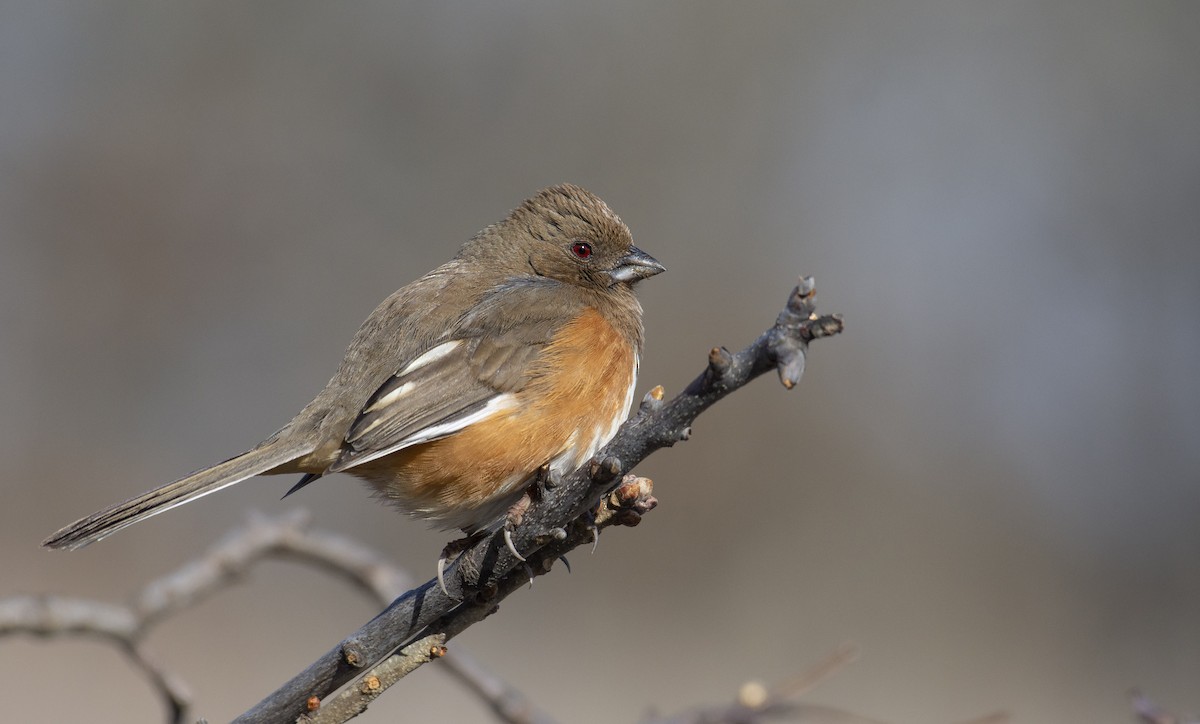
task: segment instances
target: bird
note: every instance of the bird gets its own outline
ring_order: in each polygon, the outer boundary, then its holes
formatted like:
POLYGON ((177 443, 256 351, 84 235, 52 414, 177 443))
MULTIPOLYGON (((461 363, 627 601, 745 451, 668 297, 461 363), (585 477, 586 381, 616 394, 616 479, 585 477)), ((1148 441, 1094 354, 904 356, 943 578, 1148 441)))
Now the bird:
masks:
POLYGON ((504 217, 471 237, 451 260, 391 294, 361 324, 335 374, 317 396, 277 432, 245 452, 81 519, 52 534, 42 545, 54 549, 78 549, 146 519, 259 475, 302 474, 288 495, 326 475, 343 472, 364 480, 383 501, 445 530, 461 529, 468 537, 497 530, 540 475, 565 475, 585 464, 612 439, 631 409, 643 345, 643 311, 633 285, 666 270, 661 263, 634 245, 629 227, 598 196, 574 184, 561 184, 541 189, 504 217))

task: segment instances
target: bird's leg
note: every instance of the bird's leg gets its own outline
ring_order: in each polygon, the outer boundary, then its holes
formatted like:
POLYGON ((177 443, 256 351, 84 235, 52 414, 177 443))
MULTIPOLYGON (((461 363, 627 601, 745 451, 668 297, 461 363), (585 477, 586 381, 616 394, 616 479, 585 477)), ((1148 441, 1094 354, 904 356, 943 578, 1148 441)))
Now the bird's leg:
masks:
POLYGON ((594 554, 598 545, 600 534, 600 529, 597 523, 597 516, 595 510, 586 511, 583 515, 587 529, 591 532, 593 538, 590 552, 594 554))
MULTIPOLYGON (((526 562, 526 558, 516 549, 512 536, 512 530, 521 524, 524 514, 535 500, 540 500, 547 491, 557 487, 561 484, 562 476, 547 463, 540 467, 519 499, 509 508, 504 517, 501 529, 505 544, 510 553, 521 562, 526 562)), ((444 547, 437 564, 438 583, 443 592, 450 595, 444 579, 444 573, 450 560, 456 557, 479 541, 487 532, 480 531, 460 539, 452 541, 444 547)))
POLYGON ((551 468, 550 464, 547 463, 540 467, 532 483, 529 488, 528 493, 534 500, 539 500, 544 496, 547 491, 554 489, 560 486, 562 482, 562 474, 551 468))
POLYGON ((452 597, 445 583, 444 573, 449 559, 456 558, 486 536, 486 531, 478 531, 459 539, 453 540, 446 544, 441 553, 437 562, 437 578, 440 588, 448 597, 452 597))
POLYGON ((561 485, 562 479, 562 474, 551 468, 550 464, 546 463, 541 466, 528 485, 522 496, 510 507, 505 516, 503 524, 503 535, 506 546, 512 555, 520 561, 525 563, 526 559, 516 548, 512 538, 512 530, 521 524, 525 513, 533 502, 541 500, 548 491, 561 485))
POLYGON ((537 476, 534 481, 515 503, 510 507, 505 516, 502 528, 505 543, 510 553, 520 561, 525 562, 526 558, 517 551, 512 539, 512 530, 521 524, 524 515, 532 503, 535 495, 540 497, 540 485, 539 481, 541 474, 537 476))

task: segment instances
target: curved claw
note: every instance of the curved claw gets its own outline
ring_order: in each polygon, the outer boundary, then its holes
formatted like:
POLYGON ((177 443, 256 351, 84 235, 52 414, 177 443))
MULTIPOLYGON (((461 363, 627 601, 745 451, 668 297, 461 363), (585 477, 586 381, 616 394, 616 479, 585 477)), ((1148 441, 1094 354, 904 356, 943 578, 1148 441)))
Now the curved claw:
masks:
POLYGON ((447 597, 452 598, 452 597, 446 585, 444 574, 446 565, 447 558, 444 552, 439 557, 437 563, 437 580, 440 588, 447 597))
POLYGON ((504 541, 511 554, 521 562, 526 562, 527 559, 516 550, 512 537, 511 530, 505 528, 503 532, 504 541))

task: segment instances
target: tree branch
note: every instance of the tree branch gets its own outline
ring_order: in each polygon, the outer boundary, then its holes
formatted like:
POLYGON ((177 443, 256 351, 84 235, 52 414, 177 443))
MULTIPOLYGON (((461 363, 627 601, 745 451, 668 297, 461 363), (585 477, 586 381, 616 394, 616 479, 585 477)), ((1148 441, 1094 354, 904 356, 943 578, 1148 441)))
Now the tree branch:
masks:
POLYGON ((404 594, 368 623, 239 718, 242 723, 291 722, 306 712, 314 698, 319 702, 362 673, 365 668, 416 639, 442 633, 446 641, 495 610, 498 603, 534 576, 546 573, 558 558, 581 544, 590 543, 600 522, 593 522, 593 512, 604 498, 610 500, 611 524, 636 525, 641 514, 653 507, 646 479, 629 480, 624 474, 657 450, 689 438, 692 421, 711 405, 770 369, 776 369, 784 386, 790 389, 799 381, 804 369, 806 348, 811 340, 838 334, 844 329, 841 316, 816 316, 813 279, 802 277, 773 326, 735 355, 720 347, 710 351, 707 368, 678 396, 664 404, 661 386, 648 393, 637 414, 623 425, 614 439, 591 462, 546 490, 533 502, 511 534, 513 543, 526 562, 513 555, 499 535, 478 542, 459 557, 446 579, 445 592, 434 579, 404 594), (607 498, 615 489, 622 499, 607 498))
POLYGON ((139 641, 145 630, 145 622, 132 607, 110 604, 93 600, 42 595, 38 596, 16 596, 0 600, 0 636, 23 633, 49 638, 64 636, 88 636, 106 640, 121 650, 146 677, 168 710, 168 721, 177 724, 183 723, 190 700, 190 694, 180 680, 153 660, 139 641))
POLYGON ((445 655, 444 634, 434 634, 413 642, 388 658, 361 677, 357 686, 347 687, 328 704, 324 705, 314 696, 307 703, 309 712, 298 717, 297 722, 312 724, 340 724, 364 712, 369 704, 391 686, 423 664, 445 655))

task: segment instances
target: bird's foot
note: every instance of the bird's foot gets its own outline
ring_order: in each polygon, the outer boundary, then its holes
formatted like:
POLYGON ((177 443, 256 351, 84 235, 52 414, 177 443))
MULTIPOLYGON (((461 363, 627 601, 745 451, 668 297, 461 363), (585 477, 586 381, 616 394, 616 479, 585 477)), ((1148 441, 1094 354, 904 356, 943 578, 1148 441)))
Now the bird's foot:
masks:
MULTIPOLYGON (((530 487, 506 512, 502 527, 504 541, 510 553, 521 562, 525 562, 526 558, 516 549, 512 536, 512 531, 523 522, 524 515, 532 504, 536 488, 540 493, 539 482, 535 480, 530 487)), ((541 472, 537 478, 541 479, 541 472)), ((547 466, 543 466, 544 471, 547 466)))
POLYGON ((440 588, 448 597, 452 597, 445 582, 445 571, 451 559, 455 559, 485 537, 485 532, 476 532, 462 538, 448 542, 441 552, 437 564, 437 578, 440 588))
POLYGON ((562 484, 562 473, 552 469, 549 463, 542 465, 539 469, 528 489, 527 494, 535 500, 540 500, 545 494, 545 493, 558 487, 562 484))

